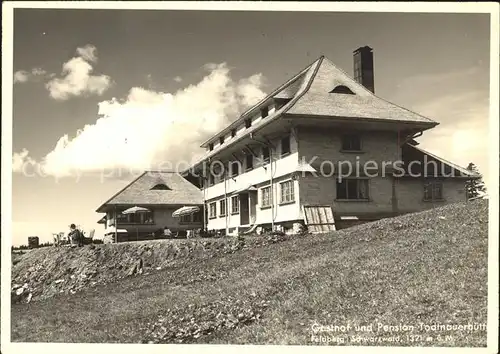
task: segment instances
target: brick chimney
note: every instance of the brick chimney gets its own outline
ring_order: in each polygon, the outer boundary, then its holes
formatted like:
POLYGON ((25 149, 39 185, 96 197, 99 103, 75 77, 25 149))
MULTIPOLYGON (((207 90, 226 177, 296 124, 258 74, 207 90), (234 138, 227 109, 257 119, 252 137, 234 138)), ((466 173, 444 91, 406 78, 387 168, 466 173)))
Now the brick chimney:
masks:
POLYGON ((374 76, 373 53, 372 49, 368 46, 364 46, 357 49, 353 52, 354 70, 354 78, 357 82, 361 84, 369 90, 374 93, 374 76))

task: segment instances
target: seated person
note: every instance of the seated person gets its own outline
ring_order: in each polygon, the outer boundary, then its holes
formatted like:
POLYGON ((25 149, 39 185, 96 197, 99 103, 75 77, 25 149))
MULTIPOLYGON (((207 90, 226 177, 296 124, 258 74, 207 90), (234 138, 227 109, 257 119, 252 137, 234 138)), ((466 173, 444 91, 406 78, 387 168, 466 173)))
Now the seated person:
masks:
POLYGON ((172 235, 172 233, 170 229, 166 226, 165 226, 163 234, 166 237, 171 237, 172 235))
POLYGON ((71 224, 70 227, 70 231, 68 234, 68 238, 70 241, 72 246, 83 246, 83 235, 79 229, 77 229, 75 224, 71 224))

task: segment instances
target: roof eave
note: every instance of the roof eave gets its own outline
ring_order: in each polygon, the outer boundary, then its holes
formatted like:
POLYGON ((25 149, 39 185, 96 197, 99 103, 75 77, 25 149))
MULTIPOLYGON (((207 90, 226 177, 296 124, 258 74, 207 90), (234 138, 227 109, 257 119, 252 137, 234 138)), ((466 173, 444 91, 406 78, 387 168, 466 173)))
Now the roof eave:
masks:
POLYGON ((237 126, 246 118, 262 107, 265 104, 274 99, 274 96, 280 92, 301 75, 306 73, 318 60, 323 60, 324 56, 320 56, 320 57, 304 68, 291 78, 270 93, 253 106, 248 109, 240 115, 240 117, 233 122, 228 126, 204 142, 199 146, 202 148, 207 148, 209 144, 217 140, 217 138, 224 134, 228 132, 233 128, 237 126))
POLYGON ((424 130, 430 129, 440 124, 438 122, 430 120, 429 122, 419 121, 397 120, 383 118, 369 117, 349 117, 329 115, 323 115, 305 114, 285 112, 281 115, 285 118, 295 119, 298 118, 320 118, 326 119, 337 120, 340 122, 348 120, 353 120, 371 122, 392 123, 421 126, 421 127, 425 128, 424 130))
POLYGON ((269 117, 264 121, 257 126, 242 135, 231 141, 222 149, 215 150, 215 151, 212 155, 205 157, 196 163, 185 170, 180 172, 182 174, 194 169, 204 162, 205 160, 210 159, 218 155, 222 151, 251 134, 258 131, 269 124, 284 116, 285 113, 292 108, 295 104, 310 88, 311 84, 314 79, 321 64, 325 56, 321 56, 321 57, 308 66, 286 83, 270 95, 273 95, 277 92, 282 88, 286 86, 287 83, 291 81, 298 76, 304 73, 311 68, 311 66, 317 63, 311 75, 307 81, 306 87, 302 91, 297 93, 294 98, 269 117))

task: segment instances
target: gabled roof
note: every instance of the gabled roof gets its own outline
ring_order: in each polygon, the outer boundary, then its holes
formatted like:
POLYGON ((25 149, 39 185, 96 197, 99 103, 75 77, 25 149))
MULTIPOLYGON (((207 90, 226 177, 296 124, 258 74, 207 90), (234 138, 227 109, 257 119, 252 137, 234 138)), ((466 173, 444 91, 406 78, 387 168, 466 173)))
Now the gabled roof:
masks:
POLYGON ((288 99, 289 101, 282 107, 269 116, 245 130, 243 134, 237 136, 228 141, 224 145, 204 154, 193 166, 212 157, 222 150, 241 140, 257 130, 283 116, 292 117, 305 117, 312 116, 317 117, 362 120, 387 121, 418 124, 421 129, 429 129, 439 124, 433 120, 389 102, 375 95, 326 58, 322 56, 248 110, 229 126, 203 143, 201 147, 206 147, 208 143, 216 140, 219 136, 242 123, 245 118, 252 114, 273 99, 288 99), (338 93, 329 93, 338 86, 345 86, 354 94, 338 93))
MULTIPOLYGON (((300 79, 300 84, 294 97, 282 107, 267 117, 254 124, 245 130, 244 134, 237 135, 237 136, 225 143, 223 148, 230 146, 246 137, 251 133, 259 129, 280 117, 282 113, 286 111, 298 99, 305 93, 320 64, 324 57, 321 57, 307 67, 287 83, 294 84, 294 79, 300 79)), ((243 116, 239 118, 237 122, 241 122, 246 115, 258 109, 262 103, 266 102, 270 99, 284 90, 289 86, 285 84, 269 95, 256 105, 247 111, 243 116)), ((194 166, 205 160, 210 158, 222 150, 219 148, 207 152, 200 157, 193 165, 194 166)))
POLYGON ((117 193, 97 209, 97 212, 104 212, 106 206, 115 205, 176 205, 196 205, 203 204, 203 192, 201 191, 178 173, 174 172, 156 171, 146 171, 117 193), (151 190, 151 188, 160 183, 165 184, 171 190, 151 190))
POLYGON ((408 143, 404 146, 409 149, 413 149, 419 153, 423 155, 426 155, 436 160, 450 168, 455 171, 460 173, 461 175, 465 177, 476 178, 480 178, 481 176, 469 170, 444 159, 425 150, 421 148, 414 145, 408 143))
POLYGON ((325 58, 321 63, 316 75, 314 77, 308 90, 285 114, 290 115, 314 116, 374 119, 428 124, 435 127, 438 123, 428 118, 389 102, 375 95, 361 84, 357 82, 345 72, 333 64, 329 59, 325 58), (354 94, 336 93, 329 93, 338 86, 344 86, 351 90, 354 94))
MULTIPOLYGON (((203 147, 207 147, 209 143, 214 142, 218 139, 218 137, 227 133, 232 129, 237 127, 244 122, 246 118, 250 117, 254 114, 261 108, 269 104, 274 99, 291 99, 296 96, 299 90, 305 85, 304 81, 308 81, 311 77, 312 72, 314 69, 323 58, 322 56, 302 70, 276 89, 262 99, 257 103, 242 113, 239 118, 234 121, 222 130, 208 139, 199 146, 203 147)), ((271 116, 276 116, 276 113, 271 116)))

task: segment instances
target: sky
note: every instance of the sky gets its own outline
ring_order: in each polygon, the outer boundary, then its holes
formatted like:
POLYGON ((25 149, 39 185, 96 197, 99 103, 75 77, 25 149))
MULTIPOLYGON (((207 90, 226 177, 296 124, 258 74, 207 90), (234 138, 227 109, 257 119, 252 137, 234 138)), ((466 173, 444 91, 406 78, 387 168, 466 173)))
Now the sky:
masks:
POLYGON ((39 236, 42 242, 50 240, 52 232, 66 231, 71 222, 88 229, 95 228, 97 236, 103 232, 103 226, 95 224, 101 216, 94 211, 144 169, 166 169, 165 162, 193 161, 202 151, 199 144, 235 119, 244 110, 322 55, 352 75, 352 51, 367 44, 374 49, 375 91, 378 96, 435 120, 441 124, 418 139, 422 147, 462 166, 474 161, 488 184, 488 146, 490 27, 489 14, 376 13, 131 10, 86 10, 16 9, 14 13, 13 64, 13 183, 12 187, 13 245, 26 244, 28 236, 39 236))

